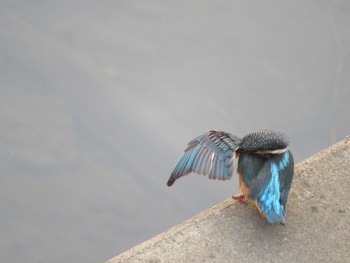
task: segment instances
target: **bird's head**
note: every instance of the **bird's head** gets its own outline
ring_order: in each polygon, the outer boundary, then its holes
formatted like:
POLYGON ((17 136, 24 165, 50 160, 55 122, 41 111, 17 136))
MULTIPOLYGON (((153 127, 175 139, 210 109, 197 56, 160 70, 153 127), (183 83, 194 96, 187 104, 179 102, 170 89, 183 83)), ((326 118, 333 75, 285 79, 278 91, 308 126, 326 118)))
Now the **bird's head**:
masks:
POLYGON ((289 143, 289 138, 283 133, 278 131, 272 130, 260 130, 262 131, 252 132, 247 135, 242 139, 239 147, 242 151, 247 152, 251 152, 265 154, 276 154, 285 152, 289 143))

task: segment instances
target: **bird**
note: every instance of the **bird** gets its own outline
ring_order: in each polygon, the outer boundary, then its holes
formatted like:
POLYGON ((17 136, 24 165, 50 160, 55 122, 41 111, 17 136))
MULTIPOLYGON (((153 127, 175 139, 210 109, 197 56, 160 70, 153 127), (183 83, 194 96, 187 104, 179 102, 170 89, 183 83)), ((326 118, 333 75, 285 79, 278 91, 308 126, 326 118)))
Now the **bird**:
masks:
POLYGON ((269 223, 279 223, 285 226, 285 209, 294 174, 294 162, 292 152, 288 149, 289 141, 288 136, 279 131, 268 129, 264 129, 256 132, 252 132, 241 138, 226 132, 211 130, 195 138, 188 143, 187 147, 176 163, 167 183, 169 187, 173 185, 177 179, 191 173, 202 175, 207 175, 209 179, 228 180, 234 175, 238 175, 239 187, 242 193, 231 197, 244 203, 253 202, 256 206, 262 217, 266 219, 269 223))

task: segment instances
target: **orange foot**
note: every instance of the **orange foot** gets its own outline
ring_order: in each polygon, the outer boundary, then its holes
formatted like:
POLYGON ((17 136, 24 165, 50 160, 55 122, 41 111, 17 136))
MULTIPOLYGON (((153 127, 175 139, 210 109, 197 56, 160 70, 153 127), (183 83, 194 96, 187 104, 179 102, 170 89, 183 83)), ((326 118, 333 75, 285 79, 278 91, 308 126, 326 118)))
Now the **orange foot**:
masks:
POLYGON ((233 196, 232 197, 233 200, 237 200, 243 203, 247 203, 247 200, 243 194, 239 195, 233 196))

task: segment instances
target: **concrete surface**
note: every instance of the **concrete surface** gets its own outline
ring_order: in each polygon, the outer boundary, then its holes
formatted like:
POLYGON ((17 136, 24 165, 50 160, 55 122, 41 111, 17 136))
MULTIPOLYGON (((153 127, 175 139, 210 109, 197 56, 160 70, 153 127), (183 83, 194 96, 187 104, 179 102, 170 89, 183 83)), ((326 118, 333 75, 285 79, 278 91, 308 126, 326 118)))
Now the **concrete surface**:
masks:
POLYGON ((307 159, 296 165, 295 175, 286 210, 286 226, 270 224, 260 217, 258 212, 254 206, 244 204, 228 199, 221 203, 137 246, 106 262, 110 263, 125 262, 146 262, 150 263, 167 262, 326 262, 350 262, 350 135, 340 142, 307 159))

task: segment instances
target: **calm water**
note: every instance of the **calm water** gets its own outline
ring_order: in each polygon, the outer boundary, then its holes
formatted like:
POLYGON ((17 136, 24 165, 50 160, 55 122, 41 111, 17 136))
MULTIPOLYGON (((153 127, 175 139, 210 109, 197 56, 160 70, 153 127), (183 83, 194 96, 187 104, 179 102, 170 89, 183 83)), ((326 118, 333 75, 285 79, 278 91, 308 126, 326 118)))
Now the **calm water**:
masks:
POLYGON ((221 201, 235 193, 236 181, 217 182, 196 175, 179 180, 171 189, 165 185, 174 164, 190 139, 210 129, 219 129, 241 136, 253 130, 271 127, 286 132, 292 139, 291 148, 298 162, 350 134, 350 55, 350 1, 294 1, 183 1, 90 1, 70 3, 66 1, 0 1, 0 212, 0 262, 99 262, 104 261, 221 201))

